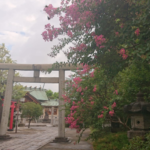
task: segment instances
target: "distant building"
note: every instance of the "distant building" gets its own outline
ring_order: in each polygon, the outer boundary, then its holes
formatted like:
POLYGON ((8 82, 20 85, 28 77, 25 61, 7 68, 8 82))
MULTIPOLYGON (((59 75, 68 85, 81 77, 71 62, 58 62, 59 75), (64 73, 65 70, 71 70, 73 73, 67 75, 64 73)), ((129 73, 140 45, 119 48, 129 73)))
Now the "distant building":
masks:
POLYGON ((51 123, 51 111, 53 106, 53 116, 55 121, 53 122, 57 122, 58 118, 58 108, 59 102, 56 98, 56 100, 52 99, 49 100, 46 94, 46 89, 28 87, 25 87, 25 91, 27 91, 26 95, 20 100, 23 102, 33 102, 41 105, 42 107, 43 105, 43 115, 39 117, 39 122, 43 122, 47 116, 47 122, 51 123))

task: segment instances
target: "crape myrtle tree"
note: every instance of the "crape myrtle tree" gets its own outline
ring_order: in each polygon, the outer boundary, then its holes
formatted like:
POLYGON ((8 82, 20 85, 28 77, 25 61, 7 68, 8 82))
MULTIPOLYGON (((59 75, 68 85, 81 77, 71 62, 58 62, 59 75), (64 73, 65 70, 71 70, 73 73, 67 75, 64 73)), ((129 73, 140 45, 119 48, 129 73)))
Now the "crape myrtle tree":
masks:
POLYGON ((55 27, 49 24, 45 25, 45 30, 42 34, 44 41, 52 41, 60 36, 59 44, 53 46, 52 51, 49 55, 54 58, 61 50, 67 57, 67 62, 62 62, 61 64, 69 63, 70 64, 83 64, 83 70, 78 72, 70 83, 68 83, 68 88, 69 92, 66 91, 66 94, 62 97, 70 106, 70 113, 66 120, 67 123, 69 123, 71 128, 76 128, 78 132, 82 131, 90 126, 91 126, 95 129, 91 135, 91 138, 96 139, 102 128, 102 123, 104 120, 105 116, 111 117, 115 115, 118 119, 118 122, 127 128, 128 116, 125 119, 121 120, 122 114, 123 114, 122 109, 123 104, 130 103, 133 99, 126 100, 125 96, 134 97, 139 88, 133 88, 139 86, 144 88, 148 91, 149 78, 147 77, 143 82, 141 70, 138 69, 138 65, 141 65, 140 68, 147 72, 148 68, 147 64, 149 63, 150 55, 150 36, 149 38, 150 30, 149 28, 150 24, 150 0, 123 0, 125 1, 117 0, 74 0, 72 1, 68 0, 66 1, 61 1, 61 6, 55 9, 51 4, 45 7, 44 10, 48 15, 48 19, 52 19, 55 15, 59 17, 60 25, 61 26, 55 27), (140 76, 134 80, 135 73, 138 73, 140 76), (71 46, 66 50, 66 46, 71 42, 71 46), (142 86, 144 82, 145 84, 148 79, 147 87, 142 86), (129 93, 134 90, 134 95, 129 93), (59 35, 66 35, 63 37, 59 35), (130 90, 127 88, 131 86, 130 90))
POLYGON ((118 73, 113 80, 106 74, 105 70, 101 66, 97 66, 91 69, 91 67, 87 65, 83 65, 83 70, 77 70, 75 75, 70 76, 72 80, 67 80, 66 83, 65 93, 62 98, 64 99, 67 112, 66 117, 66 123, 70 125, 68 127, 77 129, 77 133, 78 132, 82 133, 87 128, 92 127, 93 130, 89 138, 96 139, 100 136, 103 130, 103 124, 106 118, 110 120, 111 122, 115 122, 120 123, 121 127, 126 130, 130 130, 130 126, 129 119, 131 117, 124 113, 123 108, 124 105, 129 104, 136 101, 136 96, 139 91, 143 93, 145 101, 150 101, 150 96, 149 92, 150 88, 150 65, 146 63, 138 64, 133 64, 128 67, 121 72, 118 73))
POLYGON ((107 73, 113 74, 113 75, 127 65, 126 63, 132 60, 149 61, 150 57, 149 48, 150 50, 150 39, 149 37, 150 31, 149 27, 150 23, 150 4, 149 0, 123 0, 125 1, 117 0, 65 0, 67 1, 61 0, 61 6, 55 9, 51 4, 45 7, 44 10, 48 15, 48 19, 52 19, 55 15, 59 17, 60 26, 56 27, 49 24, 45 25, 45 30, 42 34, 44 41, 52 41, 60 35, 67 35, 59 39, 59 44, 53 46, 52 51, 49 55, 54 58, 61 50, 65 53, 68 59, 68 63, 75 64, 85 63, 90 65, 95 64, 102 64, 106 69, 108 66, 107 73), (69 49, 64 49, 67 44, 72 43, 69 49))
POLYGON ((92 127, 93 131, 91 135, 90 133, 90 138, 95 139, 96 139, 102 130, 103 130, 102 125, 103 122, 105 117, 108 116, 110 119, 112 115, 113 117, 114 115, 114 109, 116 105, 115 99, 113 99, 113 94, 115 97, 117 90, 115 93, 115 88, 105 73, 105 71, 100 67, 102 66, 96 67, 93 71, 88 65, 84 65, 82 71, 77 71, 75 75, 72 76, 73 80, 67 80, 66 83, 66 92, 63 96, 63 98, 66 104, 66 108, 69 109, 69 113, 66 117, 66 123, 70 125, 69 126, 70 128, 74 128, 78 131, 77 132, 82 134, 82 132, 86 129, 90 127, 92 127))

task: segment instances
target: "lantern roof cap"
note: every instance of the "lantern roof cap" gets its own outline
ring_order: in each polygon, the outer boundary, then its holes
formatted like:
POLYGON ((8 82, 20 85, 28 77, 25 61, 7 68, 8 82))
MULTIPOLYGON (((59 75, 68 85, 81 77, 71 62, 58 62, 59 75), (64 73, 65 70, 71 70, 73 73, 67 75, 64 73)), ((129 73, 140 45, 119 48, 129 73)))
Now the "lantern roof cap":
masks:
POLYGON ((136 113, 141 114, 146 113, 144 114, 149 114, 150 112, 150 103, 149 102, 145 102, 143 96, 144 98, 144 94, 140 92, 137 94, 137 101, 128 105, 125 105, 124 107, 124 111, 127 113, 132 114, 136 113))

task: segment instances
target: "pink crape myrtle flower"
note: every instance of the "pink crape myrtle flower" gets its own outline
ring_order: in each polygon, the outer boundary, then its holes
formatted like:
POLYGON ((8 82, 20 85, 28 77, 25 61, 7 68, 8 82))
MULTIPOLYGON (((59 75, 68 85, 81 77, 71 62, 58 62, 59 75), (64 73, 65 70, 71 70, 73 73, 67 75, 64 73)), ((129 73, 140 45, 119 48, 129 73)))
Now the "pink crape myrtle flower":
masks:
POLYGON ((127 59, 128 55, 124 54, 123 53, 122 57, 124 60, 127 59))
POLYGON ((82 87, 77 87, 79 88, 75 91, 80 92, 82 91, 82 87))
POLYGON ((48 36, 47 31, 44 31, 42 34, 44 40, 47 41, 48 41, 48 36))
POLYGON ((94 71, 90 73, 90 77, 94 77, 94 71))
POLYGON ((109 115, 112 116, 114 115, 114 110, 110 111, 109 110, 109 115))
MULTIPOLYGON (((97 36, 94 36, 95 42, 97 47, 98 47, 102 46, 103 43, 106 43, 106 40, 103 35, 98 35, 100 36, 95 35, 97 36)), ((102 48, 103 47, 101 47, 101 48, 102 48)))
POLYGON ((94 101, 91 101, 92 106, 94 103, 94 101))
POLYGON ((118 36, 119 36, 119 32, 115 32, 115 35, 118 36))
POLYGON ((78 46, 73 48, 74 47, 69 47, 73 50, 79 52, 84 52, 87 48, 86 44, 83 43, 79 45, 78 46))
POLYGON ((85 99, 81 98, 81 102, 84 102, 84 100, 85 99))
POLYGON ((100 48, 104 48, 106 46, 103 45, 101 46, 100 47, 100 48))
POLYGON ((68 31, 67 34, 70 38, 71 37, 73 36, 71 31, 68 31))
POLYGON ((98 115, 98 118, 103 118, 104 117, 102 113, 101 115, 98 115))
POLYGON ((76 104, 73 100, 73 105, 75 105, 76 104))
POLYGON ((87 88, 86 86, 84 90, 87 90, 87 88))
POLYGON ((117 95, 118 95, 118 91, 116 90, 113 92, 117 95))
POLYGON ((76 77, 72 80, 77 84, 78 84, 83 80, 79 77, 76 77))
POLYGON ((73 106, 69 109, 72 110, 74 110, 78 108, 80 106, 73 106))
POLYGON ((138 36, 140 33, 140 29, 138 29, 140 28, 136 29, 135 34, 138 36))
POLYGON ((50 26, 52 25, 49 24, 45 25, 45 27, 46 29, 52 27, 50 26))
POLYGON ((80 74, 84 74, 88 72, 90 69, 90 68, 86 63, 85 65, 81 64, 83 67, 83 69, 80 74))
POLYGON ((97 89, 95 84, 93 91, 94 92, 96 92, 97 89))
POLYGON ((111 107, 114 108, 116 107, 116 102, 114 102, 111 107))
POLYGON ((126 49, 122 48, 119 53, 122 55, 125 54, 125 50, 126 49))
POLYGON ((104 106, 103 107, 104 109, 108 109, 108 107, 104 106))

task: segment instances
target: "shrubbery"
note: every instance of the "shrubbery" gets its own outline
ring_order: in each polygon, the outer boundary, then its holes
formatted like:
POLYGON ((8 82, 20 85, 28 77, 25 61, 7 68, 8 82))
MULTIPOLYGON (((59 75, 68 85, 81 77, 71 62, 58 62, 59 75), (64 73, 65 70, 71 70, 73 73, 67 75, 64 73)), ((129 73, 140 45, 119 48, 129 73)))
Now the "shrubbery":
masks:
POLYGON ((127 133, 125 132, 123 133, 115 133, 117 134, 112 133, 106 134, 108 135, 103 134, 101 138, 100 138, 96 141, 93 143, 94 149, 95 150, 150 150, 150 133, 146 135, 146 139, 144 140, 140 137, 138 137, 138 136, 130 140, 128 140, 127 135, 127 133))
POLYGON ((146 135, 146 139, 144 140, 140 137, 136 137, 130 140, 130 143, 123 146, 122 150, 150 150, 150 133, 146 135))
POLYGON ((95 150, 121 150, 124 145, 129 143, 128 141, 127 134, 125 133, 110 133, 106 135, 102 135, 102 137, 98 139, 98 140, 93 143, 94 149, 95 150))

